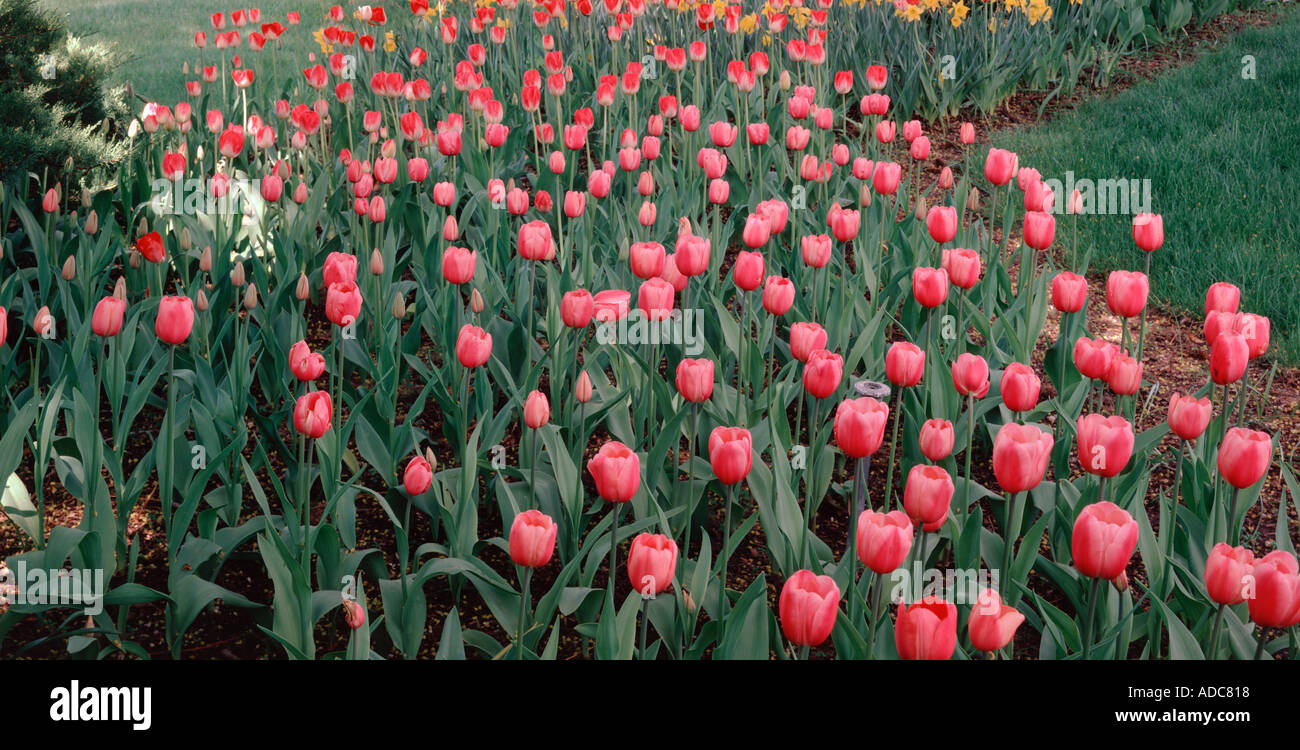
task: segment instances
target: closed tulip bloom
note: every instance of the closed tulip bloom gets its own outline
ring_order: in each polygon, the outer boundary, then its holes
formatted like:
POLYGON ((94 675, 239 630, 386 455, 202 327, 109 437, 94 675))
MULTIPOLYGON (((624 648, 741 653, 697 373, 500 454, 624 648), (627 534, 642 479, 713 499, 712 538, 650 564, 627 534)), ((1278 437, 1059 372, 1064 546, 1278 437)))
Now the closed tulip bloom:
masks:
POLYGON ((1134 217, 1132 225, 1134 241, 1142 250, 1150 252, 1158 249, 1163 245, 1164 237, 1162 216, 1158 214, 1140 213, 1134 217))
POLYGON ((593 298, 593 317, 599 323, 603 323, 621 320, 629 315, 631 294, 626 290, 604 290, 595 294, 593 298))
POLYGON ((950 455, 954 445, 955 436, 953 424, 949 420, 941 419, 929 419, 923 423, 919 433, 918 441, 922 453, 929 461, 938 462, 950 455))
POLYGON ((1265 432, 1238 427, 1232 427, 1226 433, 1218 451, 1217 465, 1220 476, 1235 488, 1244 489, 1253 485, 1265 475, 1269 467, 1273 449, 1271 437, 1265 432))
POLYGON ((517 565, 530 568, 546 566, 553 554, 558 528, 551 518, 538 510, 532 509, 518 514, 512 523, 509 536, 509 550, 512 561, 517 565))
POLYGON ((801 255, 805 264, 813 268, 822 268, 828 264, 831 254, 832 248, 830 235, 807 235, 801 238, 801 255))
POLYGON ((674 309, 675 295, 675 290, 671 284, 661 278, 655 277, 644 281, 640 286, 638 292, 638 307, 649 320, 656 321, 668 319, 674 309))
POLYGON ((903 511, 878 512, 868 509, 859 514, 856 541, 858 557, 869 569, 880 575, 886 575, 894 571, 903 563, 910 551, 913 539, 913 524, 903 511))
POLYGON ((1138 316, 1146 305, 1149 289, 1148 277, 1140 272, 1114 271, 1109 275, 1107 283, 1107 304, 1111 311, 1118 316, 1128 318, 1138 316))
POLYGON ((819 399, 829 397, 839 386, 842 376, 843 361, 841 356, 825 349, 820 349, 811 353, 804 367, 803 378, 803 384, 808 393, 819 399))
POLYGON ((1243 313, 1240 320, 1239 329, 1247 343, 1249 359, 1253 360, 1265 354, 1269 347, 1271 323, 1267 317, 1250 313, 1243 313))
POLYGON ((97 304, 92 317, 92 330, 97 336, 106 337, 116 336, 122 328, 126 304, 125 300, 112 296, 103 297, 97 304))
POLYGON ((1037 405, 1041 386, 1041 382, 1039 378, 1031 368, 1023 363, 1010 363, 1004 371, 1000 381, 1000 390, 1003 401, 1010 410, 1017 412, 1030 411, 1037 405))
POLYGON ((861 458, 874 454, 881 447, 885 428, 889 413, 889 406, 871 397, 860 397, 853 399, 847 399, 839 404, 834 420, 834 433, 836 442, 848 457, 861 458))
POLYGON ((801 646, 817 646, 824 642, 831 633, 837 617, 840 592, 833 579, 826 575, 819 576, 805 569, 796 572, 784 583, 779 597, 778 610, 783 633, 791 643, 801 646))
POLYGON ((766 216, 755 213, 747 217, 742 233, 742 240, 749 249, 757 249, 766 244, 771 235, 770 223, 766 216))
POLYGON ((300 340, 291 347, 289 354, 289 367, 291 372, 299 381, 308 382, 318 379, 325 371, 326 365, 323 355, 318 352, 312 352, 309 346, 305 340, 300 340))
POLYGON ((1105 379, 1112 360, 1119 352, 1118 347, 1111 343, 1100 339, 1089 339, 1081 336, 1076 342, 1074 348, 1074 363, 1079 372, 1085 377, 1096 379, 1105 379))
POLYGON ((426 459, 420 456, 415 456, 408 463, 403 474, 403 487, 410 496, 417 496, 422 494, 430 488, 433 476, 432 467, 426 459))
POLYGON ((48 306, 42 306, 35 315, 32 324, 33 331, 37 334, 43 337, 49 336, 54 327, 54 320, 51 314, 48 306))
POLYGON ((661 275, 665 264, 665 250, 662 244, 655 242, 635 242, 629 247, 629 260, 631 269, 636 276, 641 279, 647 279, 661 275))
POLYGON ((492 336, 481 328, 470 324, 464 324, 459 333, 455 348, 456 357, 462 366, 471 369, 485 364, 491 355, 492 343, 492 336))
POLYGON ((886 374, 891 383, 900 387, 911 387, 917 385, 921 380, 924 373, 925 359, 925 352, 914 344, 903 341, 899 341, 892 344, 886 355, 886 374))
POLYGON ((1251 620, 1263 627, 1287 628, 1300 623, 1300 567, 1294 554, 1283 550, 1275 550, 1257 561, 1254 566, 1255 596, 1247 599, 1251 620))
POLYGON ((763 305, 766 311, 774 315, 782 315, 789 310, 794 301, 795 291, 793 284, 789 279, 778 276, 768 276, 765 282, 763 296, 763 305))
POLYGON ((872 175, 872 187, 879 195, 895 195, 901 179, 902 170, 900 164, 893 162, 883 162, 877 164, 872 175))
POLYGON ((1240 300, 1240 290, 1235 285, 1224 282, 1215 282, 1207 289, 1204 313, 1219 312, 1234 313, 1238 312, 1240 300))
POLYGON ((857 237, 860 227, 860 212, 853 209, 842 209, 831 214, 830 227, 835 238, 841 242, 849 242, 857 237))
POLYGON ((359 289, 355 283, 350 282, 332 284, 328 287, 325 302, 325 309, 326 317, 337 326, 346 326, 354 322, 361 311, 363 300, 359 289))
POLYGON ((521 226, 518 235, 518 252, 519 256, 529 260, 546 260, 551 251, 552 247, 552 236, 549 224, 541 220, 534 220, 521 226))
POLYGON ((594 297, 588 290, 578 289, 564 294, 561 300, 560 312, 562 320, 567 327, 579 329, 584 328, 590 323, 594 313, 594 297))
POLYGON ((710 241, 706 238, 690 235, 684 235, 679 237, 675 247, 675 259, 678 270, 687 277, 691 277, 703 274, 708 270, 710 255, 710 241))
POLYGON ((1088 288, 1087 281, 1083 276, 1068 271, 1064 271, 1054 276, 1051 287, 1051 298, 1053 306, 1062 313, 1074 313, 1080 311, 1086 301, 1088 288))
POLYGON ((948 293, 948 277, 945 270, 925 267, 914 268, 912 278, 913 294, 919 304, 928 308, 933 308, 943 304, 946 300, 948 293))
POLYGON ((1078 421, 1078 448, 1080 465, 1088 472, 1101 477, 1113 477, 1120 473, 1127 464, 1133 452, 1135 436, 1132 425, 1122 416, 1117 415, 1108 417, 1098 414, 1088 414, 1078 421))
POLYGON ((639 487, 640 477, 640 464, 638 455, 621 442, 611 440, 602 445, 595 456, 587 462, 587 468, 596 485, 599 496, 608 503, 626 502, 632 499, 639 487))
POLYGON ((800 362, 807 362, 809 355, 814 351, 826 348, 827 340, 827 332, 817 323, 799 322, 791 325, 790 332, 790 347, 791 355, 800 362))
POLYGON ((1168 421, 1171 431, 1184 440, 1195 440, 1203 434, 1211 419, 1212 413, 1212 401, 1208 398, 1197 399, 1194 395, 1183 396, 1176 390, 1170 400, 1168 411, 1168 421))
POLYGON ((953 240, 955 236, 957 227, 957 214, 955 208, 950 206, 935 206, 930 208, 926 216, 926 225, 932 239, 937 243, 942 244, 953 240))
POLYGON ((574 387, 574 395, 576 400, 580 403, 587 403, 591 400, 593 393, 593 385, 587 372, 583 369, 576 380, 574 387))
POLYGON ((312 438, 320 438, 331 428, 332 412, 332 402, 327 391, 313 391, 303 395, 297 399, 293 415, 293 423, 296 430, 302 435, 312 438))
POLYGON ((1138 524, 1129 513, 1113 503, 1103 501, 1084 507, 1074 523, 1071 548, 1075 566, 1081 574, 1088 577, 1106 580, 1113 579, 1124 573, 1136 545, 1139 531, 1138 524))
POLYGON ((679 392, 686 401, 693 403, 700 403, 707 400, 711 397, 714 384, 714 364, 711 360, 703 358, 697 359, 685 358, 680 361, 676 371, 675 383, 679 392))
POLYGON ((550 408, 548 398, 540 391, 533 389, 526 398, 523 411, 525 423, 532 429, 537 429, 548 423, 550 415, 550 408))
POLYGON ((678 548, 676 542, 669 537, 661 534, 640 533, 634 538, 630 547, 627 563, 628 575, 634 589, 644 595, 653 595, 663 592, 672 584, 678 557, 678 548))
POLYGON ((1203 333, 1207 346, 1212 347, 1220 334, 1225 331, 1239 331, 1241 315, 1235 312, 1226 312, 1210 311, 1206 316, 1203 327, 1203 333))
POLYGON ((1233 547, 1224 543, 1218 543, 1212 549, 1205 563, 1204 580, 1209 598, 1217 604, 1232 605, 1241 604, 1248 598, 1247 594, 1254 589, 1253 580, 1255 558, 1250 550, 1244 547, 1233 547))
POLYGON ((155 331, 158 338, 168 344, 177 345, 185 342, 192 330, 195 312, 193 302, 189 297, 177 296, 165 296, 160 299, 155 325, 155 331))
POLYGON ((904 510, 913 523, 919 524, 927 531, 937 530, 948 516, 954 491, 954 484, 951 477, 943 467, 932 465, 916 464, 908 473, 904 493, 904 510))
POLYGON ((741 289, 745 291, 754 291, 761 285, 765 277, 765 264, 761 252, 740 251, 736 258, 732 273, 734 283, 741 289))
POLYGON ((995 438, 992 459, 995 477, 1003 491, 1012 493, 1030 491, 1041 482, 1044 476, 1054 442, 1051 434, 1032 424, 1026 425, 1007 423, 1000 428, 995 438))
POLYGON ((1025 214, 1023 229, 1025 243, 1034 249, 1043 250, 1049 247, 1053 242, 1055 230, 1055 219, 1052 214, 1041 211, 1030 211, 1025 214))
POLYGON ((333 284, 340 283, 354 283, 356 279, 358 263, 356 257, 348 253, 332 252, 326 258, 323 273, 323 283, 326 288, 333 284))
POLYGON ((1024 621, 1025 617, 1016 608, 1003 604, 1000 595, 991 589, 985 589, 979 596, 978 602, 971 612, 968 622, 968 630, 972 646, 981 651, 993 652, 1002 649, 1011 642, 1017 629, 1024 621))
POLYGON ((1107 372, 1106 381, 1111 390, 1118 395, 1133 395, 1140 390, 1142 379, 1143 365, 1134 358, 1124 353, 1118 353, 1112 360, 1107 372))
POLYGON ((941 267, 946 272, 950 282, 959 288, 968 290, 974 287, 979 280, 982 270, 982 263, 979 253, 972 249, 962 248, 944 249, 942 253, 941 267))
POLYGON ((160 263, 164 261, 166 256, 164 241, 159 233, 155 231, 141 236, 136 240, 135 247, 146 260, 155 263, 160 263))
POLYGON ((958 612, 952 603, 933 597, 927 597, 910 605, 899 602, 895 628, 895 644, 901 660, 950 660, 956 648, 958 612))
POLYGON ((953 382, 958 394, 964 396, 969 395, 978 398, 982 398, 987 394, 989 387, 989 371, 987 361, 978 355, 963 352, 953 363, 951 367, 953 382))
POLYGON ((1009 151, 994 148, 989 151, 986 158, 985 171, 985 177, 993 184, 999 186, 1006 185, 1011 179, 1016 169, 1016 155, 1009 151))
POLYGON ((1216 337, 1210 351, 1210 372, 1212 381, 1219 385, 1226 385, 1237 382, 1244 374, 1249 361, 1249 345, 1245 337, 1235 331, 1224 331, 1216 337))
POLYGON ((444 251, 442 261, 442 271, 445 279, 450 283, 459 285, 467 283, 473 279, 476 266, 477 252, 462 247, 448 246, 444 251))
POLYGON ((716 477, 724 484, 731 485, 744 480, 752 467, 752 437, 747 429, 736 427, 724 427, 718 426, 711 432, 708 443, 710 462, 716 477))

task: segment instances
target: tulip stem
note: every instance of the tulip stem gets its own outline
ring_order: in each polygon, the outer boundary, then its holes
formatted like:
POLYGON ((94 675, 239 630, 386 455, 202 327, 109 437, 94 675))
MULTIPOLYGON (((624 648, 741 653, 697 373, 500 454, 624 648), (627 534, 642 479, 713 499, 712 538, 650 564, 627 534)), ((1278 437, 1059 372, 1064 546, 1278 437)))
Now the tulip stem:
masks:
POLYGON ((639 660, 646 660, 647 635, 648 627, 648 604, 651 597, 642 596, 641 618, 639 640, 639 660))
POLYGON ((609 554, 609 580, 608 584, 611 600, 613 599, 615 588, 617 554, 619 523, 619 519, 622 503, 615 503, 611 511, 612 519, 612 531, 611 546, 609 554))
POLYGON ((734 484, 728 484, 727 490, 724 513, 720 598, 721 610, 724 617, 729 607, 729 603, 726 592, 726 588, 731 547, 730 539, 731 535, 731 514, 734 492, 734 484))
POLYGON ((1261 626, 1259 626, 1257 636, 1258 636, 1257 645, 1253 660, 1261 660, 1261 659, 1265 652, 1266 641, 1265 628, 1261 626))
POLYGON ((902 392, 900 388, 894 396, 894 408, 893 412, 894 420, 892 431, 889 468, 886 483, 886 494, 882 511, 889 512, 892 498, 892 490, 899 430, 902 419, 902 392))
POLYGON ((685 557, 689 557, 689 550, 693 523, 694 503, 693 495, 694 461, 699 419, 699 403, 692 403, 692 423, 687 462, 688 474, 686 499, 687 511, 685 518, 685 541, 682 552, 685 557))
POLYGON ((885 578, 879 573, 873 574, 872 589, 871 619, 869 624, 868 655, 874 655, 874 646, 877 628, 880 618, 881 589, 885 586, 885 578))
POLYGON ((967 394, 967 415, 968 423, 967 435, 968 439, 964 459, 965 466, 964 471, 963 502, 960 511, 960 516, 964 528, 966 516, 969 511, 970 487, 972 482, 971 469, 971 463, 973 444, 973 437, 975 417, 973 406, 974 394, 967 394))
POLYGON ((520 607, 518 625, 518 630, 516 636, 516 657, 519 661, 524 659, 524 646, 522 637, 528 627, 528 617, 532 568, 527 566, 523 566, 521 578, 520 607))
POLYGON ((1004 546, 1002 564, 999 574, 1005 579, 1005 590, 1009 596, 1005 597, 1009 600, 1013 585, 1011 578, 1011 564, 1014 548, 1014 543, 1018 530, 1016 500, 1019 493, 1008 493, 1006 509, 1006 516, 1004 526, 1004 546))
POLYGON ((1211 634, 1207 656, 1211 660, 1217 660, 1217 649, 1220 630, 1227 604, 1220 603, 1217 610, 1211 634))
POLYGON ((537 430, 533 430, 531 437, 532 446, 531 451, 530 478, 530 496, 528 508, 530 510, 536 506, 536 474, 538 458, 539 442, 537 430))
POLYGON ((1235 517, 1239 502, 1240 488, 1233 487, 1232 496, 1227 522, 1229 526, 1228 530, 1229 544, 1236 546, 1239 538, 1240 524, 1235 522, 1235 517))
POLYGON ((1099 578, 1092 578, 1090 586, 1088 613, 1083 625, 1082 635, 1083 641, 1083 651, 1082 658, 1088 661, 1092 646, 1092 629, 1098 595, 1099 578))
MULTIPOLYGON (((1146 328, 1145 324, 1147 309, 1147 305, 1144 304, 1141 311, 1140 316, 1137 352, 1137 360, 1141 363, 1143 355, 1145 332, 1146 328)), ((1152 252, 1145 252, 1145 275, 1149 282, 1152 252)))

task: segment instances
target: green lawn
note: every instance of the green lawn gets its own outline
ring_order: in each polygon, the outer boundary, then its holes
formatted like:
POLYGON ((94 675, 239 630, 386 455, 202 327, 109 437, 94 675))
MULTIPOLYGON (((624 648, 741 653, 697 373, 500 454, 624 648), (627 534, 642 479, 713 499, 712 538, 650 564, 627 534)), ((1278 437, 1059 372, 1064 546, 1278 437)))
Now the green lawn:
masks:
MULTIPOLYGON (((1279 22, 1269 27, 1244 31, 1215 52, 1203 55, 1191 64, 1114 96, 1094 99, 1050 122, 994 135, 994 144, 1018 152, 1021 162, 1062 181, 1068 169, 1079 179, 1150 178, 1152 209, 1164 216, 1166 244, 1153 258, 1152 295, 1200 315, 1206 288, 1214 281, 1230 281, 1242 289, 1242 309, 1268 316, 1272 321, 1274 350, 1285 362, 1300 362, 1300 217, 1291 202, 1300 189, 1300 10, 1290 7, 1279 11, 1279 22), (1256 78, 1243 80, 1244 56, 1253 56, 1256 78)), ((1096 244, 1094 266, 1141 270, 1144 259, 1132 240, 1129 225, 1113 216, 1081 217, 1079 235, 1096 244)))
MULTIPOLYGON (((287 25, 286 14, 291 11, 300 12, 302 23, 289 29, 281 39, 281 61, 302 68, 308 52, 317 48, 310 34, 320 26, 329 4, 316 0, 268 0, 242 5, 201 0, 95 0, 42 0, 42 6, 65 18, 71 31, 89 41, 111 43, 124 60, 118 72, 119 80, 132 83, 136 93, 145 98, 171 104, 185 99, 184 82, 197 76, 183 76, 182 65, 189 61, 192 72, 201 57, 193 42, 193 34, 198 31, 207 32, 209 65, 215 59, 213 47, 214 35, 209 18, 212 11, 228 12, 236 8, 255 7, 260 8, 262 23, 277 21, 287 25)), ((250 23, 240 30, 245 42, 241 49, 245 55, 254 54, 247 49, 247 33, 259 29, 250 23)))

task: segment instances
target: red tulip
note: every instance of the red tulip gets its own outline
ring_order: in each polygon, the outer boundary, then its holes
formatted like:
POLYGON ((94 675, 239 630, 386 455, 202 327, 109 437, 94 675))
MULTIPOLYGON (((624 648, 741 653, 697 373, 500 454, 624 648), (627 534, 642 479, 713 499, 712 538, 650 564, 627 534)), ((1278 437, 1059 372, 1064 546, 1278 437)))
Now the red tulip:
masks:
POLYGON ((168 344, 177 345, 183 343, 189 336, 192 330, 195 315, 193 302, 189 297, 175 296, 163 296, 160 300, 155 325, 155 331, 158 338, 168 344))
POLYGON ((1017 629, 1024 621, 1025 617, 1016 608, 1003 604, 1000 595, 991 589, 985 589, 980 595, 977 605, 972 609, 968 622, 968 630, 972 646, 981 651, 994 652, 1003 648, 1011 642, 1017 629))
POLYGON ((885 428, 889 413, 889 406, 869 396, 843 400, 839 405, 834 418, 833 429, 836 442, 846 455, 852 458, 862 458, 873 454, 881 447, 885 428))
POLYGON ((955 437, 953 425, 949 420, 939 419, 930 419, 924 422, 919 432, 919 445, 922 453, 929 461, 938 462, 950 455, 953 448, 955 437))
POLYGON ((471 324, 464 324, 460 330, 455 348, 456 357, 462 366, 470 369, 484 365, 490 357, 492 348, 492 337, 485 330, 471 324))
POLYGON ((1224 543, 1218 543, 1212 549, 1205 563, 1204 580, 1209 598, 1217 604, 1236 605, 1244 602, 1254 590, 1254 567, 1255 559, 1253 553, 1245 547, 1233 547, 1224 543))
POLYGON ((534 509, 517 514, 512 524, 509 535, 509 550, 512 561, 518 565, 530 568, 542 567, 548 563, 553 554, 558 528, 551 518, 538 510, 534 509))
POLYGON ((913 523, 920 524, 925 531, 936 531, 948 517, 954 490, 954 484, 948 472, 940 466, 917 464, 908 473, 904 493, 904 510, 913 523))
POLYGON ((1112 391, 1118 395, 1132 395, 1140 391, 1143 369, 1142 364, 1132 357, 1124 353, 1119 353, 1114 356, 1107 371, 1106 380, 1112 391))
POLYGON ((1150 252, 1158 249, 1163 245, 1164 237, 1162 216, 1158 214, 1140 213, 1134 217, 1132 225, 1134 241, 1142 250, 1150 252))
POLYGON ((1078 420, 1078 451, 1080 464, 1085 471, 1101 477, 1114 477, 1122 471, 1131 457, 1135 439, 1132 425, 1122 416, 1105 416, 1098 414, 1089 414, 1078 420))
POLYGON ((837 617, 840 592, 833 579, 826 575, 819 576, 807 569, 797 571, 783 584, 778 603, 779 617, 784 635, 791 643, 802 646, 819 646, 831 633, 837 617))
POLYGON ((331 252, 325 260, 323 272, 323 283, 326 288, 333 284, 342 283, 355 283, 357 271, 357 258, 349 253, 331 252))
POLYGON ((607 502, 616 503, 629 501, 636 494, 640 480, 640 464, 638 455, 621 442, 611 440, 602 445, 595 457, 588 461, 587 467, 596 485, 599 496, 607 502))
POLYGON ((753 250, 763 247, 768 241, 771 235, 770 222, 766 216, 756 213, 749 215, 746 219, 742 234, 742 240, 746 246, 753 250))
POLYGON ((1294 554, 1283 550, 1275 550, 1254 563, 1255 597, 1246 599, 1251 620, 1263 627, 1287 628, 1300 623, 1300 567, 1294 554))
POLYGON ((160 234, 155 231, 139 237, 136 241, 135 247, 146 260, 155 263, 160 263, 164 261, 166 256, 164 243, 160 234))
POLYGON ((1267 473, 1273 452, 1272 439, 1267 433, 1240 427, 1231 427, 1226 433, 1218 451, 1217 462, 1218 472, 1223 479, 1237 489, 1245 489, 1255 484, 1267 473))
POLYGON ((1014 423, 1006 423, 999 430, 994 441, 992 460, 995 477, 1003 491, 1011 493, 1024 492, 1035 488, 1043 479, 1054 442, 1051 434, 1034 425, 1021 425, 1014 423))
POLYGON ((444 250, 442 262, 442 269, 445 280, 453 284, 465 284, 472 280, 475 272, 477 252, 461 247, 449 246, 444 250))
POLYGON ((521 226, 518 235, 518 252, 519 256, 529 260, 546 260, 552 251, 553 241, 550 227, 545 221, 535 220, 521 226))
POLYGON ((413 497, 423 494, 431 487, 433 475, 431 466, 426 459, 420 456, 415 456, 408 462, 403 475, 403 486, 407 493, 413 497))
POLYGON ((1085 377, 1096 379, 1104 379, 1108 373, 1111 362, 1118 352, 1118 347, 1111 343, 1101 339, 1089 339, 1081 336, 1075 343, 1074 352, 1074 362, 1079 372, 1085 377))
POLYGON ((1109 275, 1107 283, 1107 305, 1113 313, 1120 317, 1129 318, 1138 316, 1146 305, 1149 289, 1149 284, 1146 275, 1140 272, 1114 271, 1109 275))
POLYGON ((1072 555, 1075 566, 1081 574, 1088 577, 1106 580, 1113 579, 1124 573, 1137 542, 1139 530, 1137 522, 1123 509, 1112 503, 1104 501, 1085 506, 1074 523, 1072 537, 1072 555))
POLYGON ((1011 179, 1016 169, 1016 154, 1005 150, 993 148, 988 152, 985 165, 985 177, 993 184, 999 186, 1006 185, 1011 179))
POLYGON ((1084 277, 1069 271, 1063 271, 1054 277, 1051 288, 1051 297, 1053 306, 1062 313, 1072 313, 1080 311, 1086 301, 1088 288, 1087 281, 1084 277))
POLYGON ((982 398, 987 394, 989 387, 989 370, 986 360, 982 357, 969 353, 962 353, 951 365, 953 383, 959 395, 969 395, 978 398, 982 398))
POLYGON ((740 251, 736 258, 732 273, 735 284, 744 291, 752 291, 757 289, 762 283, 764 279, 765 266, 762 254, 757 252, 740 251))
POLYGON ((774 315, 782 315, 789 310, 794 301, 795 291, 793 284, 787 278, 776 276, 768 276, 765 282, 763 297, 763 305, 766 311, 774 315))
POLYGON ((666 255, 662 244, 655 242, 635 242, 629 247, 629 260, 632 272, 639 278, 646 279, 659 276, 663 273, 666 255))
POLYGON ((952 603, 933 597, 927 597, 910 605, 899 602, 895 628, 895 644, 901 660, 949 660, 956 649, 958 612, 952 603))
POLYGON ((346 326, 354 322, 361 311, 363 300, 360 292, 356 284, 352 282, 331 284, 327 289, 325 304, 326 317, 337 326, 346 326))
POLYGON ((631 293, 624 290, 604 290, 595 294, 593 298, 593 316, 598 323, 606 323, 621 320, 629 315, 631 293))
POLYGON ((1225 331, 1217 336, 1211 348, 1210 359, 1210 372, 1212 381, 1219 385, 1226 385, 1239 381, 1244 374, 1249 361, 1249 345, 1245 337, 1235 331, 1225 331))
POLYGON ((594 299, 592 294, 584 288, 564 293, 561 302, 560 310, 562 320, 567 327, 580 329, 586 327, 590 322, 594 313, 594 299))
POLYGON ((1168 411, 1168 422, 1172 432, 1186 440, 1195 440, 1203 434, 1212 417, 1212 401, 1208 398, 1197 398, 1191 395, 1183 396, 1176 390, 1170 400, 1168 411))
POLYGON ((1204 313, 1218 312, 1237 313, 1239 308, 1240 296, 1240 290, 1235 285, 1224 282, 1215 282, 1207 289, 1204 313))
POLYGON ((902 173, 901 165, 893 162, 882 162, 876 164, 872 177, 873 188, 879 195, 894 195, 898 189, 902 173))
POLYGON ((297 399, 293 415, 293 423, 296 430, 302 435, 312 438, 320 438, 331 428, 332 412, 332 402, 327 391, 312 391, 301 396, 297 399))
POLYGON ((814 322, 799 322, 791 325, 790 332, 790 347, 791 355, 800 362, 807 362, 809 355, 814 351, 825 348, 827 343, 827 333, 821 326, 814 322))
POLYGON ((950 206, 934 206, 929 209, 926 218, 927 228, 932 239, 937 243, 941 244, 951 241, 955 238, 957 226, 957 214, 955 208, 950 206))
POLYGON ((1010 410, 1017 412, 1030 411, 1037 405, 1041 386, 1041 381, 1031 368, 1024 364, 1018 362, 1009 364, 1004 371, 1000 381, 1000 390, 1003 401, 1010 410))
POLYGON ((869 569, 880 575, 885 575, 894 571, 903 563, 910 551, 913 538, 913 524, 903 511, 878 512, 868 509, 861 513, 858 520, 856 541, 858 557, 869 569))
POLYGON ((804 367, 803 380, 804 386, 808 393, 819 399, 829 397, 839 386, 842 376, 843 361, 841 356, 825 349, 820 349, 811 353, 804 367))
POLYGON ((805 236, 801 238, 801 255, 805 264, 813 268, 822 268, 828 264, 832 251, 831 236, 822 234, 805 236))
POLYGON ((916 267, 913 272, 912 278, 913 294, 919 304, 927 308, 934 308, 943 304, 946 300, 948 292, 948 276, 945 270, 925 267, 916 267))
POLYGON ((1055 220, 1052 214, 1041 211, 1028 211, 1025 216, 1023 224, 1024 241, 1028 246, 1037 250, 1043 250, 1049 247, 1053 242, 1055 230, 1055 220))
POLYGON ((547 397, 541 392, 533 389, 526 398, 523 411, 525 423, 532 429, 537 429, 548 423, 550 415, 550 407, 547 397))
POLYGON ((711 464, 716 477, 724 484, 731 485, 744 480, 752 467, 752 437, 747 429, 736 427, 724 427, 718 426, 711 432, 708 444, 711 464))
POLYGON ((925 352, 914 344, 908 342, 900 341, 892 344, 886 355, 886 374, 891 383, 900 387, 911 387, 917 385, 921 380, 924 374, 925 352))
POLYGON ((684 234, 679 236, 675 246, 675 259, 678 270, 685 276, 691 277, 703 274, 708 270, 710 255, 710 239, 684 234))
POLYGON ((946 272, 951 283, 959 288, 968 290, 974 287, 979 280, 982 270, 981 256, 975 250, 964 248, 953 249, 944 249, 942 253, 941 267, 946 272))
POLYGON ((643 282, 638 289, 638 307, 645 315, 647 319, 654 321, 665 320, 670 316, 674 308, 675 298, 675 290, 672 284, 658 277, 654 277, 643 282))
POLYGON ((126 305, 126 301, 113 296, 108 296, 101 299, 96 305, 92 318, 92 331, 98 336, 107 338, 117 335, 122 327, 126 305))
POLYGON ((672 584, 678 557, 678 548, 676 542, 669 537, 661 534, 640 533, 634 538, 631 544, 627 564, 628 575, 634 589, 643 595, 653 595, 663 592, 672 584))
POLYGON ((326 368, 325 360, 322 354, 318 352, 312 352, 305 340, 300 340, 291 347, 289 354, 289 367, 291 372, 299 381, 308 382, 318 379, 324 372, 326 368))
POLYGON ((714 384, 714 363, 710 360, 702 358, 698 359, 684 358, 677 367, 675 383, 679 392, 687 402, 700 403, 710 399, 714 384))

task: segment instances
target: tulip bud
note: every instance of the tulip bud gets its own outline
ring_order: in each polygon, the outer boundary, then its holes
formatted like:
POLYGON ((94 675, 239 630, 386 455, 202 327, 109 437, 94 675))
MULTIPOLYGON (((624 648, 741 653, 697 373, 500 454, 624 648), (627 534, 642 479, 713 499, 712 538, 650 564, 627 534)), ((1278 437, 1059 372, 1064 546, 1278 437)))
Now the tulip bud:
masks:
POLYGON ((587 372, 584 369, 580 374, 575 384, 575 397, 579 403, 586 403, 590 401, 593 393, 591 380, 587 372))
POLYGON ((66 281, 72 281, 76 275, 76 267, 75 256, 69 256, 65 261, 61 270, 61 276, 66 281))
POLYGON ((192 247, 192 238, 188 226, 182 229, 179 239, 179 246, 182 251, 188 252, 192 247))
POLYGON ((928 213, 928 209, 926 201, 924 197, 919 197, 916 204, 915 217, 919 220, 924 221, 926 218, 928 213))
POLYGON ((119 276, 114 287, 113 296, 124 301, 127 297, 127 291, 124 277, 119 276))
POLYGON ((791 77, 788 70, 782 70, 779 79, 779 88, 783 91, 788 91, 791 86, 791 77))
POLYGON ((871 185, 867 183, 863 183, 860 187, 859 203, 861 207, 869 207, 872 202, 872 192, 871 185))
POLYGON ((481 294, 477 289, 474 289, 471 294, 470 305, 471 310, 476 314, 482 313, 484 309, 485 304, 481 294))
POLYGON ((138 223, 137 228, 137 236, 142 236, 148 234, 150 230, 147 221, 144 217, 141 217, 138 223))
POLYGON ((256 308, 257 304, 257 290, 255 284, 249 284, 245 294, 243 303, 245 308, 250 311, 256 308))
POLYGON ((209 301, 203 289, 199 289, 196 296, 195 303, 196 310, 205 311, 209 308, 209 301))
POLYGON ((378 276, 382 275, 384 271, 384 265, 382 256, 376 247, 374 248, 370 257, 370 270, 373 275, 378 276))
POLYGON ((403 294, 399 293, 395 297, 392 309, 393 318, 400 320, 404 318, 406 314, 406 308, 403 294))
POLYGON ((96 234, 98 229, 98 222, 97 211, 91 210, 87 216, 84 227, 87 234, 92 235, 96 234))
POLYGON ((82 208, 90 208, 92 205, 94 196, 92 192, 83 188, 81 192, 82 208))
POLYGON ((431 471, 432 472, 436 473, 438 462, 436 456, 431 447, 426 447, 424 454, 425 459, 429 463, 431 471))
POLYGON ((210 272, 212 268, 213 262, 212 251, 211 246, 205 246, 205 247, 201 254, 199 266, 201 271, 210 272))
POLYGON ((696 604, 688 591, 682 588, 682 594, 687 611, 689 613, 693 614, 696 608, 696 604))
POLYGON ((1112 586, 1120 593, 1127 591, 1129 584, 1126 572, 1122 572, 1111 581, 1112 586))
POLYGON ((242 261, 238 261, 230 273, 230 277, 231 284, 237 287, 242 287, 246 282, 246 276, 242 261))
POLYGON ((308 280, 304 272, 302 273, 298 279, 295 291, 295 297, 299 300, 305 300, 308 298, 310 289, 308 280))
POLYGON ((139 252, 133 249, 128 253, 128 264, 131 269, 139 269, 142 264, 142 257, 139 252))

